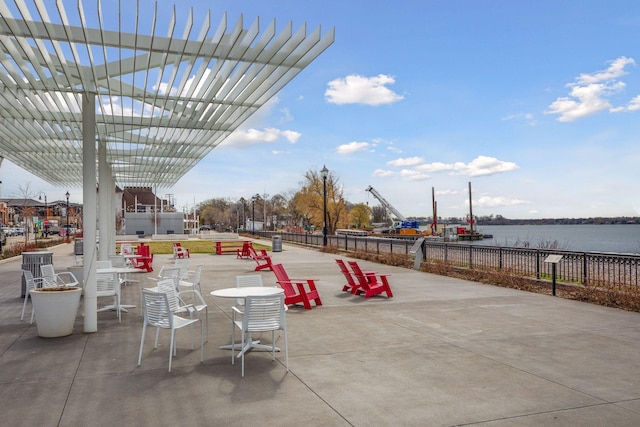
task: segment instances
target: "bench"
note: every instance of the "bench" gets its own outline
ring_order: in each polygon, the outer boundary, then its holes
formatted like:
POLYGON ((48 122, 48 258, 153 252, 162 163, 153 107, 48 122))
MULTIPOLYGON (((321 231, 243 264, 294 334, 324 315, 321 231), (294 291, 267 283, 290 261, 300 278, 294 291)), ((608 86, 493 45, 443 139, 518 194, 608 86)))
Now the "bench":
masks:
POLYGON ((235 240, 227 240, 225 241, 214 241, 215 248, 215 252, 217 255, 230 254, 238 254, 238 250, 242 251, 243 247, 245 247, 245 242, 249 241, 235 240))

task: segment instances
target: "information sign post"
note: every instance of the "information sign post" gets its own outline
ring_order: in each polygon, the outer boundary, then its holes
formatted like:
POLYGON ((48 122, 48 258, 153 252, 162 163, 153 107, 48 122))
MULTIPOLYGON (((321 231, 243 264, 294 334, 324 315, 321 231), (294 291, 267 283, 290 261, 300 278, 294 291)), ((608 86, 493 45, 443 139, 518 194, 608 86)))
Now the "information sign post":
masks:
POLYGON ((561 255, 549 255, 543 262, 552 264, 552 292, 553 296, 556 296, 556 267, 558 263, 559 263, 563 256, 561 255))

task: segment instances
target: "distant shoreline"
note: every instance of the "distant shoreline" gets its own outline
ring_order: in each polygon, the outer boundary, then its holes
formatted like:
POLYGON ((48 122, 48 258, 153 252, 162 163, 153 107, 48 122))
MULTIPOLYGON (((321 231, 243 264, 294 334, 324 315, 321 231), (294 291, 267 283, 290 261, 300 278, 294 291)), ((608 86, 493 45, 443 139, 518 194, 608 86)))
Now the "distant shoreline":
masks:
MULTIPOLYGON (((640 217, 606 217, 584 218, 556 218, 534 219, 509 219, 499 215, 497 216, 476 216, 476 222, 477 226, 512 225, 613 225, 627 225, 640 224, 640 217)), ((448 224, 464 224, 468 221, 464 218, 440 218, 438 222, 448 224)), ((420 221, 421 225, 431 225, 431 219, 423 217, 419 218, 412 217, 407 219, 420 221)))

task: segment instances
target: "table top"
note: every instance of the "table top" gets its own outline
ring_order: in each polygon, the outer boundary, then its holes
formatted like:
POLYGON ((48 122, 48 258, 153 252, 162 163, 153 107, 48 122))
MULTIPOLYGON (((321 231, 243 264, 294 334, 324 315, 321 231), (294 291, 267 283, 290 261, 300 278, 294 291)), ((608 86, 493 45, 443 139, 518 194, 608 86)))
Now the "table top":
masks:
POLYGON ((236 287, 232 288, 227 288, 223 289, 215 290, 210 293, 213 296, 227 298, 245 298, 248 296, 264 296, 280 294, 284 292, 283 288, 271 287, 236 287))
POLYGON ((130 267, 112 267, 110 268, 100 268, 96 269, 96 273, 117 273, 121 274, 126 273, 133 273, 146 272, 146 270, 130 267))

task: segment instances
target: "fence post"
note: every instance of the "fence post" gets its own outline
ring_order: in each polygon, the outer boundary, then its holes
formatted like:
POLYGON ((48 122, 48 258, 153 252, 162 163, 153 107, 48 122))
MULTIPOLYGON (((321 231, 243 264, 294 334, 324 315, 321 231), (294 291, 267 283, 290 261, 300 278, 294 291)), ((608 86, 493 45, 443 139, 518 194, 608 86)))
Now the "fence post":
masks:
POLYGON ((499 247, 499 269, 502 270, 503 268, 503 256, 502 247, 499 247))
POLYGON ((587 252, 583 253, 583 285, 587 285, 588 279, 587 257, 587 252))
POLYGON ((468 245, 469 251, 469 260, 468 258, 469 269, 471 269, 473 268, 472 255, 472 251, 473 245, 469 244, 471 245, 468 245))
POLYGON ((536 278, 539 279, 541 278, 540 263, 540 250, 538 249, 536 249, 536 278))

